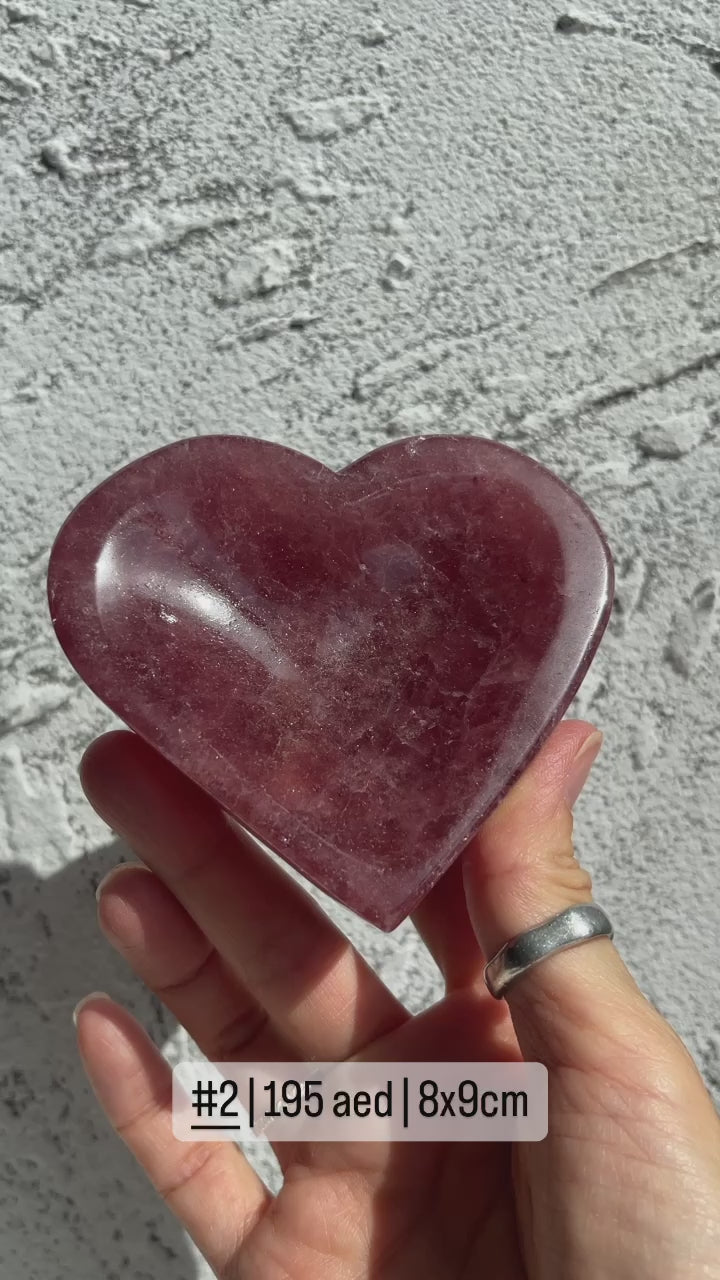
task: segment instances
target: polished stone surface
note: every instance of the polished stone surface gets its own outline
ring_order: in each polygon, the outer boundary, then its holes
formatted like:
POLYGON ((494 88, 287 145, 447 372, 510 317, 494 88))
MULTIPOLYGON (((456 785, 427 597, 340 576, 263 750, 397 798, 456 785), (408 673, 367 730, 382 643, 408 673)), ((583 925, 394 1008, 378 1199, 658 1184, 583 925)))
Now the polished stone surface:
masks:
POLYGON ((220 802, 238 821, 317 885, 384 930, 392 929, 410 912, 467 843, 563 714, 582 680, 609 618, 613 591, 612 560, 596 521, 578 497, 547 469, 506 446, 469 436, 417 436, 377 449, 338 473, 284 446, 245 437, 207 436, 180 441, 137 460, 98 486, 68 517, 53 546, 48 581, 51 615, 60 643, 82 678, 120 718, 220 802))

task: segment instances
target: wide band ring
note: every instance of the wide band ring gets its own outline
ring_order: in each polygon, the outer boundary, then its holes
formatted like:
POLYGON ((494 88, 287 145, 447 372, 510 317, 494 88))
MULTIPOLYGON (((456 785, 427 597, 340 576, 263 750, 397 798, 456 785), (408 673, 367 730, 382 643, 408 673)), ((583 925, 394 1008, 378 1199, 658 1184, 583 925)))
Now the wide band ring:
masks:
POLYGON ((510 985, 529 969, 550 955, 598 937, 613 938, 613 927, 606 913, 596 904, 592 903, 570 907, 543 923, 511 938, 492 958, 487 964, 484 971, 485 982, 492 995, 498 999, 502 998, 510 985))

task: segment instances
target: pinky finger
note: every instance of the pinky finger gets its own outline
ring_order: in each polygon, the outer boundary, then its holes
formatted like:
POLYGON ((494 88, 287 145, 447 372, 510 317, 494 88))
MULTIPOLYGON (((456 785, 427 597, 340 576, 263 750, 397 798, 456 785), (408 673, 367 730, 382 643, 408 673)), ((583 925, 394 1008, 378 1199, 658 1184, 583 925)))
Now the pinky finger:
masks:
POLYGON ((237 1147, 226 1142, 183 1143, 172 1132, 172 1070, 135 1018, 100 992, 81 1000, 75 1011, 79 1052, 92 1087, 113 1128, 139 1162, 155 1188, 186 1229, 216 1274, 227 1276, 237 1263, 242 1244, 271 1202, 270 1194, 237 1147))

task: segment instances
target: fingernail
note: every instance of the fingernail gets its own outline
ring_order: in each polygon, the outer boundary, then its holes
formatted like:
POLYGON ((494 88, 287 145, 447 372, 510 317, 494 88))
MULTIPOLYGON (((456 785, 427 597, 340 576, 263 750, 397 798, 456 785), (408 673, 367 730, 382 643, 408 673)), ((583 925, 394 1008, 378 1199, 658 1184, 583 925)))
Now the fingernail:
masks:
POLYGON ((603 733, 597 729, 584 743, 573 762, 565 784, 564 793, 564 800, 568 807, 572 808, 577 800, 584 786, 594 762, 599 752, 603 742, 603 733))
POLYGON ((130 864, 124 863, 114 867, 102 877, 97 886, 95 892, 96 900, 100 900, 101 894, 112 879, 130 864))
POLYGON ((72 1012, 73 1021, 76 1027, 79 1014, 83 1007, 92 1000, 100 998, 105 999, 110 999, 107 993, 102 991, 94 991, 83 997, 76 1005, 72 1012))

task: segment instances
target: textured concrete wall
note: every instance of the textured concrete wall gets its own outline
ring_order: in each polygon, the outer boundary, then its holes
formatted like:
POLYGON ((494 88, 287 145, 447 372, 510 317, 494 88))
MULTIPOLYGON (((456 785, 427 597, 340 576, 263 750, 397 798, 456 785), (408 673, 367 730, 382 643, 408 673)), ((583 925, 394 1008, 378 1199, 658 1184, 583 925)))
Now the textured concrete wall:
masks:
MULTIPOLYGON (((75 764, 88 739, 112 720, 73 676, 50 631, 43 594, 48 546, 70 506, 107 473, 147 450, 191 432, 238 431, 284 441, 336 466, 391 438, 430 431, 475 432, 515 444, 574 483, 608 530, 619 568, 617 613, 574 709, 602 726, 607 742, 577 817, 582 853, 640 984, 684 1035, 712 1087, 720 1091, 720 934, 718 652, 713 640, 719 576, 720 229, 719 225, 720 21, 714 0, 629 0, 604 15, 537 0, 378 0, 255 0, 3 0, 0 4, 0 423, 7 460, 2 508, 2 678, 0 934, 0 1219, 1 1278, 195 1277, 192 1254, 92 1105, 76 1062, 69 1011, 86 989, 105 988, 130 1003, 172 1053, 181 1042, 174 1028, 125 975, 96 932, 92 886, 119 855, 81 798, 75 764)), ((417 1008, 437 990, 436 976, 407 926, 387 938, 337 912, 395 989, 417 1008)))

